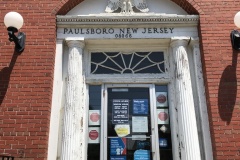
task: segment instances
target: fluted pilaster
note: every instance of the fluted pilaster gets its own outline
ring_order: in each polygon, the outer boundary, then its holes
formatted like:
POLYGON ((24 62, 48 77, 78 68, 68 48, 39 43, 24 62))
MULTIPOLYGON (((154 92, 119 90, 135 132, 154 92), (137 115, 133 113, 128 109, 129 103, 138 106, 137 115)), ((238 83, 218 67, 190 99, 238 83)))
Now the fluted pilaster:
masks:
POLYGON ((197 38, 193 39, 192 37, 190 45, 193 53, 194 68, 195 74, 195 78, 197 90, 196 89, 197 93, 196 94, 199 106, 197 107, 198 109, 199 117, 199 121, 201 128, 200 132, 199 130, 201 137, 200 143, 201 145, 201 149, 203 150, 202 155, 202 159, 209 160, 213 160, 212 147, 210 132, 209 122, 208 115, 206 99, 205 93, 205 89, 203 75, 202 69, 201 54, 199 44, 199 39, 197 38))
POLYGON ((179 129, 179 134, 180 148, 182 160, 201 160, 198 135, 196 121, 195 111, 193 97, 191 80, 190 73, 189 64, 186 47, 188 43, 188 39, 172 39, 171 45, 173 49, 173 53, 175 69, 175 79, 176 101, 176 106, 178 114, 179 129))
POLYGON ((82 156, 83 150, 83 138, 82 140, 83 134, 83 114, 85 106, 85 90, 84 92, 85 86, 85 82, 82 69, 82 57, 84 44, 83 40, 79 41, 80 40, 66 40, 69 48, 68 65, 68 72, 66 86, 66 91, 64 111, 63 134, 62 141, 62 145, 61 160, 80 160, 82 156))

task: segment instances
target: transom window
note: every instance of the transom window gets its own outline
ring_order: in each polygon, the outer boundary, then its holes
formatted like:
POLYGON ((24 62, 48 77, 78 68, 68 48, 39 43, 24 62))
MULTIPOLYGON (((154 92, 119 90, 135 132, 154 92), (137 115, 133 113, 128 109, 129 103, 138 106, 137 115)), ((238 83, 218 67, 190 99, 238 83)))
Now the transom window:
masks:
POLYGON ((91 55, 91 73, 94 74, 126 74, 145 73, 155 73, 153 74, 165 73, 165 65, 164 52, 160 51, 150 51, 148 52, 92 52, 91 55))

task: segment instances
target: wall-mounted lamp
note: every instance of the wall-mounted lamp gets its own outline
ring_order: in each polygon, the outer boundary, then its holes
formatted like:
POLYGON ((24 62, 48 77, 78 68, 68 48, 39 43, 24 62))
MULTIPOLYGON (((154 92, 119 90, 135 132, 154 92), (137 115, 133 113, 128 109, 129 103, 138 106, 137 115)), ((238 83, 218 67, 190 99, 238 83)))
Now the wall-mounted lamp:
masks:
POLYGON ((15 12, 10 12, 6 14, 4 18, 4 23, 7 28, 9 37, 9 41, 12 42, 12 40, 15 44, 15 51, 19 53, 21 53, 24 49, 25 45, 25 41, 26 37, 25 33, 17 31, 22 27, 23 23, 23 18, 19 13, 15 12), (18 32, 18 35, 16 37, 15 33, 18 32))
MULTIPOLYGON (((233 30, 230 35, 231 36, 231 40, 232 46, 235 50, 240 50, 240 32, 237 30, 233 30)), ((240 12, 236 13, 236 14, 234 18, 234 23, 236 26, 236 27, 240 28, 240 12)))

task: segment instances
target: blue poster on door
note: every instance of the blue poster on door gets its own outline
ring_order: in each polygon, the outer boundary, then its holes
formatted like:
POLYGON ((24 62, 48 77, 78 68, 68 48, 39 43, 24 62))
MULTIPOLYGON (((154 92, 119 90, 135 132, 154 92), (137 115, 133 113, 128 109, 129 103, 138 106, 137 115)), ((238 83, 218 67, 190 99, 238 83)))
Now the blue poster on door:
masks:
POLYGON ((133 99, 133 114, 148 114, 148 107, 149 109, 148 104, 148 99, 133 99))
POLYGON ((134 160, 150 160, 150 151, 148 150, 136 150, 134 153, 134 160))
POLYGON ((126 155, 127 150, 126 149, 126 138, 110 138, 110 155, 126 155))

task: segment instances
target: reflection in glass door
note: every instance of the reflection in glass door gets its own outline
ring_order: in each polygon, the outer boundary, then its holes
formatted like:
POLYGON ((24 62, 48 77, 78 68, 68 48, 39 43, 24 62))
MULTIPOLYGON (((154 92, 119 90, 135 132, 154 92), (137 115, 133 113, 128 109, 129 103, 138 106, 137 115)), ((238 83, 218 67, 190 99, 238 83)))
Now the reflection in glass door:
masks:
POLYGON ((141 159, 152 160, 152 145, 151 141, 152 133, 150 107, 150 101, 149 88, 108 88, 108 103, 107 110, 108 114, 107 119, 107 160, 135 160, 141 159))

